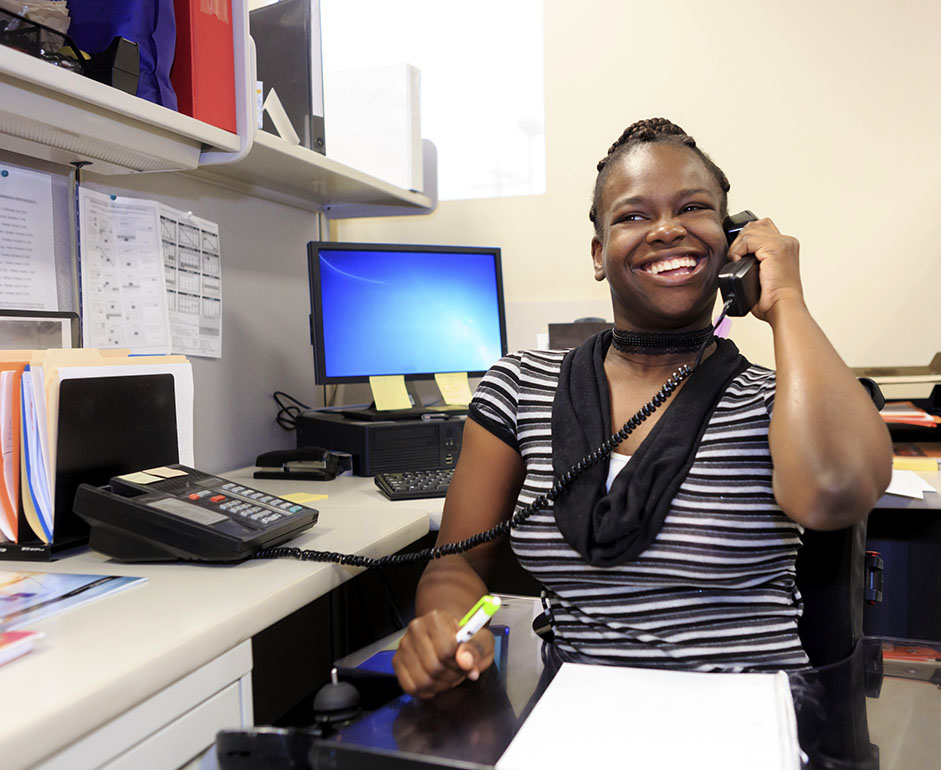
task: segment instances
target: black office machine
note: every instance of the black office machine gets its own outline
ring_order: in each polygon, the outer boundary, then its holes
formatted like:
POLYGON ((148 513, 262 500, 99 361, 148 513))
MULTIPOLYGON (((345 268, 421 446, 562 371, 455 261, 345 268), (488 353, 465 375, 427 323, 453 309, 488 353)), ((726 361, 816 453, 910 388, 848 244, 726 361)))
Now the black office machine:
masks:
POLYGON ((365 476, 388 471, 409 471, 454 468, 460 453, 464 423, 464 417, 429 420, 420 419, 384 421, 358 420, 336 412, 311 410, 301 414, 297 420, 297 441, 301 446, 314 444, 352 455, 352 467, 355 474, 365 476))
POLYGON ((253 555, 257 550, 275 546, 299 534, 318 522, 318 510, 181 465, 177 464, 112 478, 110 484, 102 487, 81 483, 75 495, 74 511, 90 525, 90 547, 114 559, 125 562, 186 560, 217 562, 240 561, 253 555))

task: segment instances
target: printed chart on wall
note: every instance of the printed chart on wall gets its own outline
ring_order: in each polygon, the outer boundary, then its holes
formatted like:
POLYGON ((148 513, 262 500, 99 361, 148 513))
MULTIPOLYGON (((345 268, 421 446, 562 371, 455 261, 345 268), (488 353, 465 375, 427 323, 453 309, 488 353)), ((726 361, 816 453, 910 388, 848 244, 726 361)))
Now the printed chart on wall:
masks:
POLYGON ((173 352, 181 354, 221 358, 221 324, 222 316, 220 231, 217 224, 161 204, 160 231, 165 267, 165 275, 173 352))
POLYGON ((150 200, 113 197, 79 187, 79 216, 84 345, 93 348, 129 348, 134 353, 173 353, 210 357, 221 357, 221 323, 222 315, 220 238, 217 224, 150 200))
POLYGON ((163 259, 159 235, 159 205, 152 201, 109 196, 79 187, 79 213, 83 341, 85 347, 104 348, 128 348, 134 353, 170 353, 170 336, 163 259))
POLYGON ((25 310, 57 310, 57 296, 53 234, 52 183, 49 175, 2 164, 0 168, 0 308, 25 310))

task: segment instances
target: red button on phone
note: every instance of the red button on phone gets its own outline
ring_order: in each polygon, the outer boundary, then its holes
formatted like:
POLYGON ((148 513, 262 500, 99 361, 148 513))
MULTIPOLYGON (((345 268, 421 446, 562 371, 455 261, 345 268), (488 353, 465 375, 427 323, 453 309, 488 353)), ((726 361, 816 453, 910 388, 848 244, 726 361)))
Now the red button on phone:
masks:
POLYGON ((210 498, 210 501, 216 503, 226 499, 227 498, 223 495, 215 495, 210 498))
POLYGON ((192 493, 188 495, 189 499, 194 500, 198 500, 201 496, 197 493, 192 493))

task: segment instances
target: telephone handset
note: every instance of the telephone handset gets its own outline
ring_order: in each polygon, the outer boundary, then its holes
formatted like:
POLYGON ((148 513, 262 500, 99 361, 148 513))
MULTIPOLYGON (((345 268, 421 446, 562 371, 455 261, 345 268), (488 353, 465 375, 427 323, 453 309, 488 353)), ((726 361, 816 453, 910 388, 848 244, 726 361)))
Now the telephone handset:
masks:
MULTIPOLYGON (((730 316, 745 316, 758 301, 760 294, 760 287, 758 261, 754 255, 748 254, 738 261, 725 263, 718 275, 719 288, 724 303, 732 301, 727 313, 730 316)), ((757 221, 757 217, 748 209, 725 218, 723 226, 730 246, 746 224, 752 221, 757 221)))

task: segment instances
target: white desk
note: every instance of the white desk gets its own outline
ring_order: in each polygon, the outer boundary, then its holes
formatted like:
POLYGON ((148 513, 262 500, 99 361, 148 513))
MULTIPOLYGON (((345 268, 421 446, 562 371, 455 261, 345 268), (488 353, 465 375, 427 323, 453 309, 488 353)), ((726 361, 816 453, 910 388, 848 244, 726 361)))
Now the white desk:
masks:
MULTIPOLYGON (((287 560, 251 561, 236 565, 119 564, 88 550, 50 562, 0 562, 1 570, 65 572, 146 576, 146 583, 29 626, 46 634, 32 652, 0 667, 0 764, 7 770, 38 767, 47 770, 107 767, 111 770, 179 767, 210 746, 218 729, 252 724, 250 637, 354 576, 359 569, 287 560)), ((310 503, 321 512, 317 525, 291 543, 299 547, 378 556, 401 549, 428 533, 429 519, 424 503, 440 510, 441 500, 390 503, 375 489, 371 478, 346 477, 327 483, 253 480, 250 467, 224 476, 275 493, 306 491, 329 494, 328 499, 310 503)))

